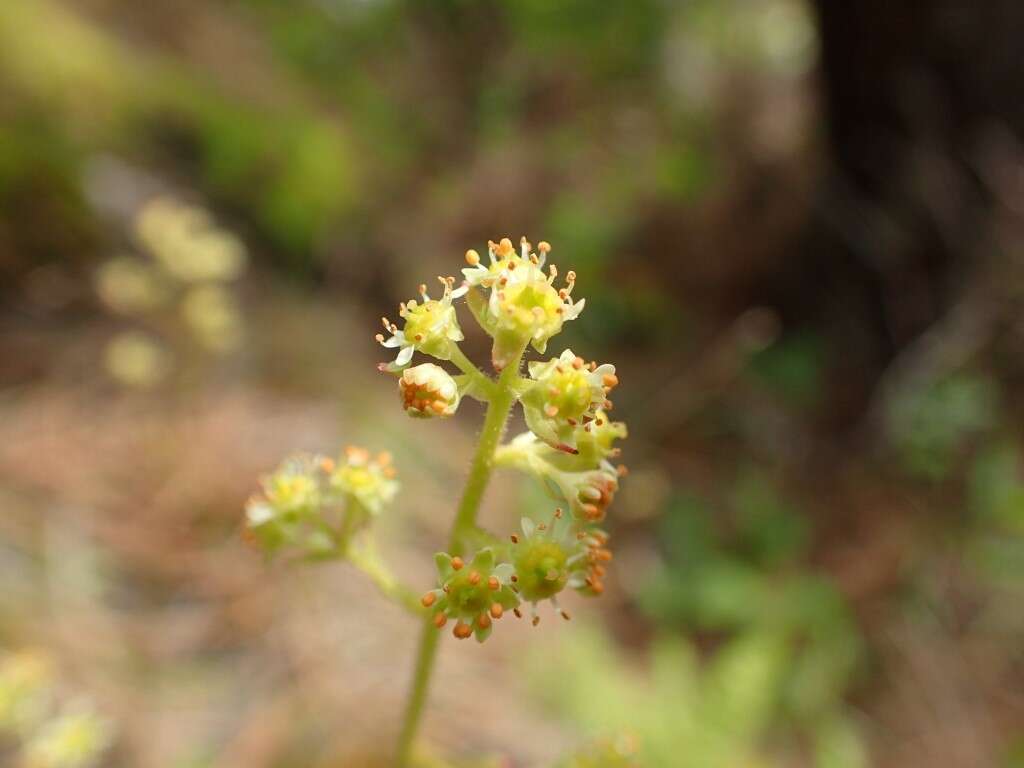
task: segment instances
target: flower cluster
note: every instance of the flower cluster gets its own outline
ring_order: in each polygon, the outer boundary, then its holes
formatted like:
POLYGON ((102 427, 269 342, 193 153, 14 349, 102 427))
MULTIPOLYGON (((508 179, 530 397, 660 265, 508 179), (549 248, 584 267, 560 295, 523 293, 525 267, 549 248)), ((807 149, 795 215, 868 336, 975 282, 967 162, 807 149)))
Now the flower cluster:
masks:
POLYGON ((619 481, 626 473, 625 465, 612 465, 610 460, 618 457, 621 451, 613 444, 628 435, 625 423, 611 421, 603 410, 598 410, 592 420, 576 428, 574 437, 577 447, 572 454, 551 446, 531 431, 520 435, 498 450, 495 461, 502 465, 515 467, 540 478, 553 497, 565 501, 576 519, 594 524, 602 522, 619 488, 619 481))
MULTIPOLYGON (((76 692, 67 691, 59 678, 54 660, 42 652, 33 650, 0 654, 0 739, 9 747, 20 741, 20 765, 33 768, 90 768, 99 764, 114 737, 112 724, 94 709, 89 699, 76 692)), ((14 759, 9 749, 2 753, 14 759)))
POLYGON ((558 595, 568 588, 587 596, 598 596, 604 591, 605 566, 612 558, 606 532, 592 527, 580 528, 558 508, 549 522, 538 522, 525 516, 521 521, 521 534, 510 535, 511 546, 482 548, 466 567, 462 558, 440 553, 436 556, 438 587, 422 596, 422 605, 432 611, 434 623, 440 629, 451 619, 457 620, 452 634, 461 640, 473 635, 482 643, 489 635, 494 621, 511 609, 517 618, 523 618, 522 603, 530 603, 532 625, 540 624, 537 604, 548 600, 566 621, 570 614, 559 606, 558 595), (505 556, 505 561, 496 565, 496 548, 505 556))
MULTIPOLYGON (((555 287, 559 269, 546 262, 552 246, 541 241, 536 249, 523 237, 517 252, 509 238, 488 242, 486 264, 475 250, 466 251, 462 285, 452 277, 439 277, 443 293, 432 299, 425 284, 419 287, 420 298, 399 304, 400 325, 383 317, 384 331, 375 338, 384 347, 398 352, 378 369, 395 377, 403 411, 418 419, 453 416, 466 396, 485 402, 487 410, 463 496, 452 527, 449 551, 436 554, 437 586, 420 596, 400 583, 381 562, 372 545, 372 530, 352 540, 397 492, 388 458, 351 448, 338 464, 319 456, 293 457, 263 481, 263 494, 248 503, 248 530, 271 551, 289 547, 312 559, 343 558, 373 580, 385 596, 430 619, 423 631, 431 633, 453 623, 452 634, 459 639, 487 640, 496 622, 510 612, 521 619, 528 603, 533 626, 539 623, 538 605, 548 601, 566 621, 571 616, 559 603, 567 589, 589 597, 604 593, 607 564, 612 560, 608 534, 600 528, 615 497, 626 468, 611 463, 620 454, 615 442, 627 436, 625 424, 609 420, 611 391, 620 383, 614 365, 589 362, 569 349, 552 358, 529 363, 525 377, 520 368, 529 347, 543 356, 550 340, 583 311, 585 300, 571 298, 577 275, 568 270, 563 287, 555 287), (545 521, 532 514, 521 520, 521 531, 503 542, 478 526, 476 518, 483 494, 495 467, 512 467, 538 478, 561 506, 545 521), (492 339, 491 365, 497 376, 487 375, 460 350, 464 335, 457 312, 457 300, 463 299, 480 328, 492 339), (502 445, 505 426, 516 402, 522 405, 528 431, 502 445), (417 352, 438 361, 412 361, 417 352), (437 363, 446 363, 458 370, 450 372, 437 363)), ((413 691, 399 740, 395 763, 407 766, 437 648, 435 636, 426 634, 417 659, 413 691)))
POLYGON ((486 261, 474 250, 467 251, 463 285, 457 288, 453 278, 439 278, 444 294, 433 300, 420 285, 421 299, 400 304, 401 327, 384 318, 385 334, 377 334, 379 344, 400 350, 393 361, 379 365, 381 370, 396 375, 403 409, 413 417, 444 417, 453 415, 466 394, 490 403, 503 385, 522 406, 529 431, 496 449, 493 459, 495 465, 515 467, 537 477, 570 514, 559 511, 548 523, 523 519, 521 535, 512 536, 512 545, 494 545, 478 550, 466 567, 459 551, 438 555, 438 586, 423 597, 422 605, 432 612, 438 628, 454 619, 453 635, 486 640, 494 621, 510 609, 521 616, 521 603, 531 604, 535 624, 537 603, 550 600, 561 613, 556 597, 567 588, 592 596, 604 591, 605 566, 611 555, 607 547, 607 535, 596 527, 605 518, 625 470, 610 463, 620 453, 614 442, 626 436, 626 425, 609 420, 610 394, 619 382, 614 365, 588 362, 568 348, 557 357, 528 363, 528 376, 519 376, 520 359, 528 346, 543 354, 550 339, 583 310, 585 301, 571 299, 577 276, 569 270, 563 288, 554 286, 559 270, 546 262, 552 248, 544 241, 536 249, 523 237, 517 250, 508 238, 488 243, 486 261), (463 297, 477 323, 493 341, 491 359, 498 381, 483 375, 458 348, 464 335, 456 313, 456 300, 463 297), (460 373, 450 373, 431 361, 409 367, 416 352, 456 365, 460 373))
POLYGON ((233 285, 244 273, 248 259, 244 245, 236 236, 218 226, 207 210, 169 197, 156 197, 141 207, 133 225, 138 255, 118 255, 101 264, 93 278, 99 300, 113 312, 134 320, 135 329, 119 332, 107 345, 103 357, 108 372, 122 384, 138 387, 154 386, 172 371, 174 359, 184 357, 190 350, 171 343, 171 336, 157 337, 150 329, 181 327, 184 333, 174 334, 175 340, 188 340, 204 353, 225 354, 238 349, 244 337, 244 322, 233 285))
POLYGON ((288 458, 272 473, 262 479, 262 494, 251 499, 246 506, 247 530, 270 552, 288 547, 312 559, 345 554, 353 535, 365 527, 397 493, 398 488, 389 453, 373 456, 363 448, 347 447, 338 461, 323 456, 301 455, 288 458))

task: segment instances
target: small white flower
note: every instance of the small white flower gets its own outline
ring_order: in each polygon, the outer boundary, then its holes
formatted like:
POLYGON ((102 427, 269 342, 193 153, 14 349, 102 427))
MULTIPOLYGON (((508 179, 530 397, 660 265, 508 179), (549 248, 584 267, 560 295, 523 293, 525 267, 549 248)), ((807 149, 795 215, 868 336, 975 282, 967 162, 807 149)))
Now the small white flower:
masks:
POLYGON ((390 337, 378 334, 376 338, 386 348, 400 348, 393 363, 381 365, 381 369, 393 372, 401 370, 411 361, 413 354, 417 350, 442 360, 451 359, 451 346, 464 338, 452 302, 466 293, 467 287, 454 288, 454 278, 439 278, 444 287, 442 298, 435 300, 429 297, 425 285, 420 285, 421 303, 414 299, 400 305, 399 314, 405 321, 403 330, 383 317, 383 324, 390 337))
POLYGON ((521 242, 521 254, 516 254, 509 239, 505 238, 499 244, 489 243, 490 266, 482 265, 475 251, 467 252, 467 259, 471 266, 463 270, 467 285, 490 290, 490 295, 476 313, 483 327, 494 339, 492 362, 497 371, 503 369, 526 343, 530 343, 538 352, 543 353, 550 338, 560 332, 565 321, 575 319, 584 308, 585 300, 571 301, 571 295, 575 281, 575 272, 567 272, 565 288, 557 289, 552 285, 559 272, 550 264, 546 274, 542 266, 551 247, 543 241, 539 246, 539 254, 530 252, 530 244, 524 238, 521 242))

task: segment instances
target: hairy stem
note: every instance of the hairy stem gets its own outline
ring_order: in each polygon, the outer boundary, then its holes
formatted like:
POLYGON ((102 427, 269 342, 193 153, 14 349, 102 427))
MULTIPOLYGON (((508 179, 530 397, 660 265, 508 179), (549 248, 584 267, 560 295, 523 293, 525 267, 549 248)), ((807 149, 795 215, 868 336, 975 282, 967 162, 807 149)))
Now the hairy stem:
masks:
MULTIPOLYGON (((516 397, 512 384, 517 377, 523 350, 521 348, 514 362, 504 369, 495 383, 477 448, 450 535, 449 553, 453 555, 464 554, 467 541, 471 539, 476 529, 476 519, 480 504, 494 467, 494 455, 502 437, 507 419, 516 397)), ((435 662, 440 633, 428 617, 422 631, 412 685, 397 746, 395 765, 399 768, 406 768, 423 711, 435 662)))
POLYGON ((490 387, 491 381, 462 351, 457 345, 453 344, 451 352, 451 361, 460 371, 468 376, 473 380, 483 385, 485 389, 490 387))

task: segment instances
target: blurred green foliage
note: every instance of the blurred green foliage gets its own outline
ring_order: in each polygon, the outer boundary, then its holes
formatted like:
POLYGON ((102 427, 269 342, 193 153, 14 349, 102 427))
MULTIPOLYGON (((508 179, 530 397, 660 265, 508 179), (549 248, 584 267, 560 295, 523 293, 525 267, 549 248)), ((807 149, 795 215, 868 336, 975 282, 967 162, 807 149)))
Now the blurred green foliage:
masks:
POLYGON ((749 370, 753 377, 786 403, 796 407, 812 407, 821 395, 823 371, 826 361, 822 341, 809 331, 786 337, 752 356, 749 365, 749 370))
MULTIPOLYGON (((788 676, 792 659, 784 636, 770 629, 745 633, 719 646, 709 659, 702 661, 696 647, 682 639, 665 637, 654 644, 649 670, 639 672, 601 632, 581 627, 562 639, 557 649, 535 655, 528 675, 534 690, 542 700, 592 734, 629 733, 635 736, 639 765, 661 768, 709 768, 713 766, 764 766, 784 764, 781 755, 796 744, 774 745, 769 733, 775 725, 778 690, 788 676)), ((818 726, 813 732, 817 766, 851 768, 868 764, 855 725, 836 708, 815 713, 818 726)))
POLYGON ((998 393, 994 382, 989 378, 966 372, 949 376, 899 394, 890 401, 887 415, 890 437, 907 472, 926 479, 937 480, 948 474, 953 461, 968 439, 985 431, 995 423, 998 404, 998 393))
MULTIPOLYGON (((786 669, 786 674, 769 676, 763 684, 767 711, 795 733, 809 734, 814 741, 846 740, 858 755, 863 751, 852 725, 843 719, 843 702, 862 657, 862 638, 845 601, 828 578, 814 573, 802 564, 808 552, 809 536, 806 519, 781 496, 764 474, 749 469, 739 475, 724 504, 728 526, 712 504, 696 495, 678 494, 672 499, 661 524, 663 563, 638 593, 641 607, 663 626, 698 631, 725 642, 725 648, 746 643, 769 657, 762 663, 786 669)), ((847 762, 831 763, 819 755, 817 765, 860 764, 847 762)), ((837 747, 822 748, 830 755, 837 747)))

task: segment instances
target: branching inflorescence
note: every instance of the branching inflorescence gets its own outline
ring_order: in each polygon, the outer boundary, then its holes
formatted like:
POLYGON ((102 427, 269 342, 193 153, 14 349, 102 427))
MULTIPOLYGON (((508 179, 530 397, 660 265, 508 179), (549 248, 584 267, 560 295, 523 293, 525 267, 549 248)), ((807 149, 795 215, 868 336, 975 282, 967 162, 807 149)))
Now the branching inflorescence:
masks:
POLYGON ((527 346, 544 355, 549 341, 582 312, 585 300, 571 298, 577 276, 569 270, 562 288, 556 287, 557 267, 545 264, 551 247, 542 241, 535 250, 523 237, 518 252, 508 238, 488 243, 486 264, 476 251, 468 251, 461 286, 451 277, 440 277, 441 297, 431 298, 426 285, 419 286, 420 297, 399 305, 402 327, 386 318, 377 339, 385 348, 397 349, 396 357, 378 369, 397 378, 402 409, 416 418, 448 418, 455 414, 464 396, 487 403, 487 413, 463 496, 457 510, 448 550, 436 556, 437 585, 417 599, 393 578, 374 553, 371 521, 398 491, 389 457, 350 448, 338 463, 316 455, 291 458, 263 482, 263 495, 250 501, 247 511, 250 532, 270 551, 286 549, 312 559, 343 558, 365 571, 387 595, 428 617, 396 762, 405 765, 426 695, 439 629, 451 625, 455 638, 487 640, 496 621, 510 613, 520 618, 527 603, 534 626, 540 621, 537 605, 548 600, 566 620, 570 615, 558 605, 558 596, 567 588, 592 597, 603 593, 606 563, 611 560, 607 534, 600 527, 626 468, 611 463, 620 453, 614 442, 627 436, 625 424, 609 420, 610 392, 619 384, 613 365, 589 362, 568 349, 553 358, 531 362, 524 377, 520 371, 527 346), (475 518, 493 467, 511 467, 539 478, 558 506, 521 519, 521 532, 499 538, 479 529, 475 518), (497 376, 488 376, 466 357, 459 345, 464 338, 455 306, 462 298, 479 326, 493 339, 491 364, 497 376), (506 421, 515 402, 521 403, 529 431, 501 444, 506 421), (416 352, 458 369, 451 373, 433 361, 411 365, 416 352))

